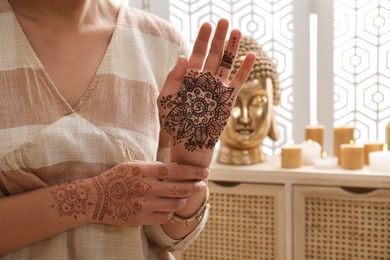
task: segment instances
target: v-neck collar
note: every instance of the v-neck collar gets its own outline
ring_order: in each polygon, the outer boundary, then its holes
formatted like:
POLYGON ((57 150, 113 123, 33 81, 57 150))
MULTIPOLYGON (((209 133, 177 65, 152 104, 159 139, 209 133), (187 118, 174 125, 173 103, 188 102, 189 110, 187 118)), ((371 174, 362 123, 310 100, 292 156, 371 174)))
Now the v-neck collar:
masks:
POLYGON ((98 85, 100 76, 102 71, 109 60, 117 38, 119 23, 123 10, 124 3, 121 3, 119 9, 114 29, 111 38, 100 63, 89 85, 79 101, 75 107, 72 107, 69 103, 63 96, 55 85, 50 76, 44 67, 36 53, 33 48, 15 14, 8 0, 4 1, 9 5, 10 10, 12 10, 13 17, 15 24, 15 28, 18 34, 20 34, 24 45, 28 49, 24 51, 26 51, 29 57, 31 57, 38 66, 39 69, 42 70, 46 83, 48 87, 53 93, 60 102, 72 113, 80 110, 82 106, 86 103, 88 99, 95 90, 98 85))

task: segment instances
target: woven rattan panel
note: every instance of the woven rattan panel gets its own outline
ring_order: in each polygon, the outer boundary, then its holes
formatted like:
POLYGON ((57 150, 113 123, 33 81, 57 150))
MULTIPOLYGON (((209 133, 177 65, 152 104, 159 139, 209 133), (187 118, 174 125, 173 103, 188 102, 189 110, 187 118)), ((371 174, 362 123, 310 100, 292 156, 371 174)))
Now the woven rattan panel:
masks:
POLYGON ((313 198, 307 197, 305 200, 305 251, 306 259, 313 259, 317 260, 326 259, 339 260, 356 259, 366 260, 373 259, 381 259, 385 260, 390 259, 390 200, 377 199, 378 201, 340 199, 328 198, 313 198))
POLYGON ((274 197, 270 196, 211 193, 210 198, 210 215, 206 227, 197 240, 184 252, 183 257, 186 260, 211 260, 215 259, 228 260, 274 259, 275 248, 275 216, 274 197))

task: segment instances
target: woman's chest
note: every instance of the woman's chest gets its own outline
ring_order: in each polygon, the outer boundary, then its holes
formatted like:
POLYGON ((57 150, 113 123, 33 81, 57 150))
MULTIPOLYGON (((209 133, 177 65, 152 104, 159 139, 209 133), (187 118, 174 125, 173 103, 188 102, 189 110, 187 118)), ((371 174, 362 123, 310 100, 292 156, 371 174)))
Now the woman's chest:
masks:
POLYGON ((66 102, 74 109, 93 82, 100 65, 103 60, 111 38, 112 31, 102 31, 99 33, 92 32, 86 33, 62 33, 53 36, 41 35, 29 39, 31 45, 37 57, 41 63, 53 88, 55 88, 66 102))

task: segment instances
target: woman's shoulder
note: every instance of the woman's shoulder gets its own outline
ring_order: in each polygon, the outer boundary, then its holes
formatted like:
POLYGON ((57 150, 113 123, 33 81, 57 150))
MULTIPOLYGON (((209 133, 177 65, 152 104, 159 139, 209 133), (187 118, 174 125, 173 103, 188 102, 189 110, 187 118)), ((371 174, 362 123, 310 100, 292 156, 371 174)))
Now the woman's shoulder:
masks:
POLYGON ((126 5, 124 6, 122 5, 119 19, 119 24, 128 28, 140 31, 142 33, 153 36, 157 37, 161 37, 173 42, 180 44, 182 40, 182 35, 178 28, 173 25, 167 21, 151 13, 138 9, 126 5))

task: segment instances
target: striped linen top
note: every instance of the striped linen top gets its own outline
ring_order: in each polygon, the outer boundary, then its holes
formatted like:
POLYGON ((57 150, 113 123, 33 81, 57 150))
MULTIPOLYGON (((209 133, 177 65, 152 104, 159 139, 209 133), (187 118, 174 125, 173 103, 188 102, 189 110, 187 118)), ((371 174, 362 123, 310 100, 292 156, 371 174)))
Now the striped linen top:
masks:
MULTIPOLYGON (((102 61, 89 87, 76 107, 72 108, 59 93, 33 50, 7 0, 0 0, 0 197, 8 196, 47 186, 97 175, 122 162, 132 160, 156 161, 159 148, 168 146, 164 138, 159 138, 160 130, 156 99, 169 71, 175 64, 179 54, 188 54, 187 44, 176 29, 164 21, 148 13, 128 7, 126 1, 121 5, 113 35, 102 61)), ((163 231, 159 225, 124 228, 100 224, 89 224, 75 228, 2 257, 0 259, 105 259, 168 259, 172 256, 160 248, 184 249, 200 233, 207 219, 207 211, 205 217, 197 229, 181 241, 171 239, 163 231)))

